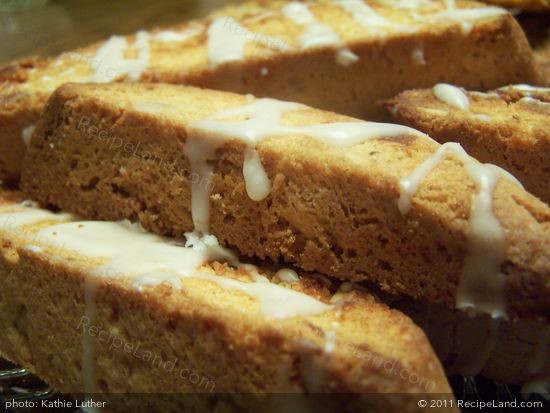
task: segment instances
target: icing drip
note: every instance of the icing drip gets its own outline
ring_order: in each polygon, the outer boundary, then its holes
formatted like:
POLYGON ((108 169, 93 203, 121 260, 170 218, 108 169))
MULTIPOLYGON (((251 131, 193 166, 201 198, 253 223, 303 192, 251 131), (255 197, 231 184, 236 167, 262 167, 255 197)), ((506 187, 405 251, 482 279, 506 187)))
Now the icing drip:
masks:
POLYGON ((441 83, 433 86, 433 92, 437 99, 447 104, 456 108, 464 110, 468 110, 470 105, 469 99, 467 95, 459 88, 449 84, 441 83))
POLYGON ((400 181, 400 196, 398 202, 398 206, 403 215, 407 213, 411 206, 411 198, 417 191, 419 186, 429 173, 436 166, 450 153, 458 157, 465 167, 467 174, 475 184, 477 191, 472 200, 469 223, 468 243, 469 251, 465 259, 457 294, 457 308, 464 309, 471 308, 484 313, 490 314, 494 317, 506 317, 503 290, 503 277, 500 271, 504 246, 504 232, 498 220, 492 210, 492 198, 494 187, 500 178, 506 177, 521 186, 515 178, 503 169, 491 164, 482 164, 468 155, 458 143, 450 142, 440 146, 437 151, 420 165, 408 176, 400 181))
POLYGON ((219 17, 212 22, 208 29, 208 56, 210 64, 214 67, 224 63, 244 60, 244 51, 247 40, 245 36, 233 30, 226 30, 227 22, 233 19, 223 17, 219 17))
POLYGON ((282 13, 296 24, 305 27, 305 33, 299 37, 299 42, 302 49, 305 50, 323 47, 331 47, 336 49, 336 59, 339 64, 347 66, 355 62, 359 59, 350 49, 345 46, 339 35, 332 30, 328 25, 318 23, 306 4, 295 2, 290 2, 282 8, 282 13))
POLYGON ((219 17, 212 22, 207 31, 208 37, 208 41, 207 46, 210 65, 214 68, 222 64, 230 62, 241 61, 245 59, 245 47, 248 42, 253 42, 272 49, 283 51, 287 49, 286 43, 282 40, 257 33, 252 32, 241 25, 234 19, 230 17, 219 17))
POLYGON ((360 121, 350 122, 340 122, 302 126, 288 126, 281 123, 281 115, 288 111, 303 109, 307 107, 300 104, 266 98, 255 100, 249 104, 219 113, 209 119, 192 122, 187 126, 188 136, 184 149, 186 155, 190 160, 191 170, 201 178, 192 182, 192 212, 195 229, 203 233, 208 233, 209 227, 210 195, 211 185, 205 185, 205 182, 211 182, 213 170, 207 161, 215 155, 215 150, 226 141, 235 140, 243 142, 246 146, 243 169, 246 190, 251 200, 260 201, 270 194, 270 181, 254 147, 267 137, 279 136, 291 138, 295 135, 306 135, 330 146, 343 148, 360 144, 370 139, 407 135, 428 137, 414 129, 399 125, 360 121), (226 121, 231 118, 245 119, 234 121, 226 121))
POLYGON ((91 61, 90 66, 95 70, 95 74, 88 80, 91 82, 110 82, 122 75, 127 75, 128 79, 135 81, 140 79, 142 72, 148 68, 150 57, 150 43, 149 45, 150 34, 145 31, 140 31, 135 34, 136 37, 134 45, 138 52, 137 58, 126 58, 125 54, 128 48, 127 40, 121 36, 113 36, 100 47, 91 61))
POLYGON ((271 183, 264 169, 258 153, 254 148, 249 147, 245 150, 243 168, 243 174, 247 193, 252 200, 256 201, 260 201, 269 195, 271 188, 271 183))
POLYGON ((33 124, 26 127, 22 130, 22 139, 26 147, 27 146, 31 143, 30 142, 31 138, 35 128, 35 124, 33 124))
POLYGON ((285 282, 294 283, 299 282, 299 277, 295 271, 290 269, 280 269, 274 276, 285 282))

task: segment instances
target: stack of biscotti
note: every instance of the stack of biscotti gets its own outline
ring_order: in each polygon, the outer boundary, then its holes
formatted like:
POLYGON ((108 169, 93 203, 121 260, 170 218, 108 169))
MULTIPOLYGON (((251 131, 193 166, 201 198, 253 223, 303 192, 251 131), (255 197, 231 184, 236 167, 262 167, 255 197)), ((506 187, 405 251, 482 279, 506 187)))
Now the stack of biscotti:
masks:
POLYGON ((526 189, 546 203, 550 203, 550 120, 550 88, 536 87, 524 84, 507 86, 487 93, 483 93, 463 90, 452 85, 440 84, 431 89, 413 90, 403 92, 385 104, 397 121, 407 124, 427 133, 441 143, 451 141, 460 142, 468 152, 481 161, 497 164, 511 173, 524 185, 526 189))
MULTIPOLYGON (((319 399, 298 399, 288 393, 346 393, 346 399, 323 399, 325 411, 419 411, 418 398, 434 392, 433 398, 449 399, 451 392, 440 364, 423 332, 399 311, 390 309, 365 289, 337 285, 312 276, 242 264, 215 243, 215 239, 189 236, 187 248, 178 241, 149 234, 128 222, 86 221, 66 213, 53 213, 23 199, 19 192, 2 190, 0 200, 0 355, 28 368, 59 391, 99 397, 98 393, 186 393, 190 396, 172 397, 162 409, 162 398, 154 398, 156 409, 171 411, 208 411, 263 411, 272 402, 288 409, 288 403, 300 402, 303 408, 319 399), (230 394, 280 393, 288 395, 271 400, 251 397, 216 397, 216 393, 230 394)), ((141 398, 107 399, 108 410, 126 409, 141 398)))
MULTIPOLYGON (((144 84, 68 85, 59 88, 50 100, 32 138, 23 169, 21 185, 25 194, 41 203, 91 218, 112 220, 129 219, 154 232, 175 237, 192 230, 215 235, 222 245, 232 247, 243 255, 282 262, 346 281, 372 281, 385 291, 404 295, 416 300, 494 317, 503 337, 509 338, 507 323, 532 322, 547 326, 550 267, 550 207, 528 193, 510 174, 493 165, 483 164, 466 154, 458 144, 441 145, 416 130, 401 125, 367 122, 293 103, 182 86, 144 84)), ((506 375, 494 369, 486 371, 499 379, 528 381, 541 373, 524 373, 519 367, 506 375)), ((527 361, 540 345, 539 341, 529 343, 522 359, 527 361)), ((493 351, 489 348, 477 348, 469 354, 493 351)))
MULTIPOLYGON (((423 1, 412 4, 347 0, 314 3, 258 2, 227 9, 205 21, 119 38, 50 60, 30 60, 4 69, 0 98, 4 128, 0 145, 9 145, 10 178, 16 181, 25 155, 21 185, 24 195, 59 214, 14 199, 20 194, 3 193, 2 287, 6 332, 0 352, 30 368, 63 392, 201 392, 190 377, 175 383, 164 371, 151 372, 151 358, 164 366, 172 360, 184 360, 201 377, 214 379, 217 392, 357 393, 347 410, 403 411, 418 409, 416 398, 360 397, 366 393, 449 392, 439 364, 423 334, 402 314, 380 303, 369 291, 347 281, 369 281, 385 292, 407 296, 394 304, 416 318, 426 307, 437 306, 445 327, 488 323, 489 335, 468 347, 478 365, 461 371, 469 375, 482 371, 495 379, 516 383, 545 378, 545 340, 532 341, 517 353, 502 343, 516 334, 512 323, 547 326, 550 313, 550 207, 526 192, 514 177, 498 166, 479 163, 453 141, 440 145, 419 130, 399 125, 368 122, 273 98, 285 98, 371 119, 380 116, 374 103, 409 87, 430 86, 441 80, 486 89, 514 82, 542 83, 521 30, 508 13, 471 2, 423 1), (252 93, 266 98, 190 87, 131 81, 185 83, 252 93), (133 347, 138 342, 144 353, 113 352, 107 335, 133 347), (515 360, 508 371, 494 369, 495 349, 503 349, 503 360, 515 360), (518 364, 543 349, 535 370, 524 371, 518 364), (258 267, 240 262, 227 246, 241 257, 252 257, 258 267), (46 291, 43 301, 29 297, 34 290, 46 291), (50 347, 43 345, 45 334, 54 338, 50 347), (406 356, 403 348, 419 347, 406 356), (367 349, 365 358, 355 349, 367 349)), ((452 334, 451 345, 434 343, 445 364, 460 350, 455 344, 470 333, 452 334)), ((198 409, 212 401, 198 398, 198 409)))
POLYGON ((338 1, 327 0, 312 3, 271 1, 248 3, 231 8, 206 19, 124 37, 114 36, 106 41, 49 59, 37 58, 25 59, 0 69, 0 179, 13 182, 18 179, 25 143, 47 99, 56 88, 66 82, 87 82, 135 81, 181 83, 300 102, 317 107, 371 120, 387 115, 375 105, 378 100, 389 98, 406 89, 432 86, 435 82, 444 81, 475 89, 493 88, 512 83, 539 84, 543 81, 536 68, 524 34, 513 17, 505 10, 469 1, 450 2, 435 0, 414 3, 352 0, 338 1))

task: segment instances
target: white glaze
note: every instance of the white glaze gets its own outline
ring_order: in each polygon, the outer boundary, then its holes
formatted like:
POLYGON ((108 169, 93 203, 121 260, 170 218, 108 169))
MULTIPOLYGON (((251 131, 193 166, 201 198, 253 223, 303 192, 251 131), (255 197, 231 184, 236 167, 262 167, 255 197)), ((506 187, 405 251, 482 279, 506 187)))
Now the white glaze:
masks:
POLYGON ((26 127, 22 130, 22 139, 26 147, 27 146, 30 144, 30 141, 36 125, 34 124, 33 124, 26 127))
MULTIPOLYGON (((458 9, 452 6, 446 10, 428 15, 421 16, 420 19, 426 21, 456 21, 461 27, 462 33, 467 36, 472 31, 475 21, 500 16, 508 13, 506 10, 498 7, 485 7, 458 9)), ((447 2, 451 5, 455 2, 447 2)))
POLYGON ((269 137, 285 137, 292 140, 295 135, 305 135, 331 146, 340 148, 358 145, 370 139, 408 135, 427 138, 427 136, 411 128, 399 125, 360 121, 331 123, 300 126, 286 126, 280 121, 283 113, 307 108, 300 104, 266 98, 253 100, 251 103, 216 114, 209 119, 192 122, 187 125, 188 137, 183 150, 189 159, 192 171, 201 179, 192 180, 192 212, 195 229, 205 234, 209 232, 210 196, 211 186, 204 183, 211 182, 213 170, 207 161, 215 155, 215 150, 226 142, 233 140, 240 141, 245 144, 245 164, 243 168, 246 190, 251 199, 259 201, 268 196, 270 191, 270 181, 254 149, 263 140, 269 137), (232 117, 240 120, 231 121, 232 117))
POLYGON ((133 58, 128 58, 124 56, 128 48, 128 44, 124 36, 113 36, 100 47, 90 62, 90 66, 95 70, 95 74, 88 80, 91 82, 110 82, 123 75, 127 75, 128 79, 134 81, 139 80, 143 72, 148 68, 150 59, 150 34, 145 31, 140 31, 136 33, 134 46, 137 50, 137 57, 133 58))
POLYGON ((297 2, 290 2, 281 9, 282 13, 296 24, 305 27, 305 32, 298 38, 301 49, 305 50, 323 47, 328 47, 336 49, 336 53, 335 57, 337 62, 342 65, 347 66, 357 61, 359 57, 353 53, 350 49, 346 47, 340 37, 332 28, 327 25, 319 23, 311 12, 306 4, 297 2))
POLYGON ((416 168, 411 174, 400 181, 400 195, 397 206, 404 215, 410 210, 412 197, 417 191, 419 186, 429 173, 436 166, 449 154, 456 156, 464 165, 468 175, 475 184, 477 191, 472 200, 469 223, 468 242, 468 251, 461 274, 457 297, 457 308, 464 309, 472 308, 477 311, 489 314, 495 317, 506 317, 503 289, 503 277, 499 270, 503 258, 504 240, 504 232, 498 220, 493 212, 492 203, 493 190, 498 180, 505 177, 522 186, 515 178, 503 169, 491 164, 482 164, 468 155, 458 143, 450 142, 440 146, 437 151, 416 168))
POLYGON ((546 87, 534 86, 526 84, 516 84, 514 85, 513 85, 502 87, 497 90, 502 91, 506 91, 507 89, 511 89, 516 90, 522 92, 542 92, 540 93, 550 92, 550 88, 546 87))
POLYGON ((294 283, 299 282, 299 277, 297 273, 293 270, 291 269, 285 268, 280 270, 274 275, 282 281, 290 283, 294 283))
POLYGON ((185 42, 195 37, 204 31, 198 28, 190 28, 182 31, 166 30, 156 32, 152 37, 153 40, 161 42, 185 42))
POLYGON ((439 83, 433 87, 433 93, 437 99, 453 107, 463 110, 468 110, 470 106, 469 98, 462 89, 452 85, 444 83, 439 83))
POLYGON ((285 42, 279 39, 261 34, 252 32, 244 27, 236 20, 230 17, 217 17, 210 25, 207 31, 208 38, 207 45, 208 57, 210 65, 214 68, 225 63, 241 61, 245 60, 245 48, 247 43, 252 42, 256 43, 268 48, 280 51, 285 51, 288 47, 285 42))
POLYGON ((268 196, 271 190, 271 183, 263 167, 262 162, 256 149, 249 146, 244 152, 243 175, 247 193, 250 198, 255 201, 260 201, 268 196))
POLYGON ((213 68, 225 63, 244 60, 245 52, 246 37, 235 30, 227 30, 228 22, 236 24, 241 27, 235 20, 227 17, 219 17, 212 22, 209 27, 207 32, 208 36, 208 41, 207 45, 209 62, 213 68))
POLYGON ((137 227, 123 223, 88 221, 77 221, 45 227, 36 234, 43 240, 65 244, 68 250, 88 259, 103 261, 91 270, 94 276, 108 278, 123 278, 131 280, 136 288, 141 289, 146 286, 159 284, 168 281, 175 290, 181 288, 181 279, 193 278, 212 282, 224 289, 239 291, 258 300, 261 313, 268 318, 282 318, 311 315, 330 310, 330 306, 299 292, 268 282, 253 282, 249 283, 212 274, 201 270, 201 266, 211 260, 233 259, 233 255, 219 246, 213 236, 203 238, 188 233, 188 247, 181 246, 173 240, 142 232, 137 227))

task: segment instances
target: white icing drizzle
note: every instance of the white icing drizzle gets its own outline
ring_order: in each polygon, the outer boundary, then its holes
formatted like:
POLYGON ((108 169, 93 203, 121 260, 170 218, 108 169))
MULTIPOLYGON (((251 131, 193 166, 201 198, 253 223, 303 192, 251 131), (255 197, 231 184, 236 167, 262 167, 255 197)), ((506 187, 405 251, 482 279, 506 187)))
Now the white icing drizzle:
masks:
POLYGON ((8 228, 19 229, 23 227, 30 226, 43 222, 50 221, 56 222, 57 221, 67 221, 73 217, 69 214, 64 213, 58 214, 49 211, 37 209, 34 206, 26 207, 22 204, 21 207, 1 208, 0 211, 0 228, 8 228))
POLYGON ((293 270, 291 269, 286 268, 279 270, 274 276, 285 282, 292 283, 300 282, 299 281, 299 277, 297 273, 293 270))
POLYGON ((163 42, 185 42, 190 39, 198 35, 203 32, 203 29, 195 28, 189 28, 182 31, 166 30, 160 31, 152 35, 152 39, 156 41, 163 42))
POLYGON ((213 282, 223 289, 239 291, 258 300, 261 313, 268 318, 283 318, 318 314, 330 310, 332 307, 302 293, 268 282, 246 282, 212 274, 201 270, 201 266, 211 260, 219 260, 232 259, 233 255, 219 246, 213 236, 202 238, 188 234, 188 247, 180 246, 173 240, 140 231, 134 226, 122 223, 89 221, 75 221, 46 227, 37 232, 41 239, 63 243, 72 251, 84 257, 106 261, 91 270, 92 274, 99 277, 110 278, 122 277, 131 280, 136 288, 141 289, 147 285, 156 285, 168 281, 174 289, 181 289, 181 279, 192 278, 213 282))
POLYGON ((271 183, 263 166, 257 150, 253 148, 249 147, 244 151, 243 174, 247 193, 252 200, 256 201, 260 201, 269 195, 271 188, 271 183))
POLYGON ((227 17, 219 17, 212 22, 208 29, 208 42, 207 46, 208 50, 208 56, 211 66, 216 67, 221 64, 231 62, 244 60, 245 46, 247 40, 245 36, 234 30, 227 30, 226 26, 228 21, 232 21, 236 24, 239 24, 232 19, 227 17))
POLYGON ((234 140, 243 142, 246 146, 243 169, 246 189, 250 198, 259 201, 268 196, 270 191, 270 182, 257 153, 255 147, 265 138, 278 136, 291 138, 296 135, 306 135, 330 146, 343 148, 360 144, 370 139, 408 135, 428 137, 414 129, 399 125, 360 121, 350 122, 340 122, 302 126, 289 126, 281 124, 282 113, 307 108, 300 104, 265 98, 255 100, 248 104, 216 114, 209 119, 192 122, 187 125, 188 135, 184 151, 190 161, 192 171, 201 178, 192 181, 192 212, 195 229, 205 234, 209 232, 210 198, 211 185, 205 185, 205 182, 211 182, 213 170, 207 161, 213 157, 217 148, 227 141, 234 140), (234 121, 226 121, 230 118, 245 119, 234 121))
POLYGON ((457 9, 454 1, 445 0, 446 10, 429 15, 417 16, 417 19, 429 21, 455 21, 461 26, 462 34, 467 35, 472 31, 475 21, 488 18, 500 16, 509 13, 505 9, 497 7, 458 8, 457 9))
POLYGON ((505 92, 508 90, 512 90, 520 92, 527 96, 531 96, 532 93, 546 93, 550 92, 550 88, 546 87, 534 86, 526 84, 518 84, 512 85, 502 87, 497 90, 500 92, 505 92))
POLYGON ((468 110, 470 106, 469 98, 462 89, 452 85, 444 83, 439 83, 433 87, 433 93, 437 99, 447 104, 456 108, 464 110, 468 110))
POLYGON ((305 50, 323 47, 330 47, 336 49, 336 61, 342 65, 347 66, 357 61, 359 57, 346 47, 339 35, 335 32, 327 25, 319 23, 311 12, 306 4, 297 2, 291 2, 282 7, 282 13, 296 24, 305 27, 305 33, 299 37, 299 42, 302 49, 305 50))
POLYGON ((334 0, 334 3, 346 11, 365 29, 370 31, 379 27, 389 26, 390 22, 385 18, 377 13, 372 7, 368 5, 362 0, 334 0))
POLYGON ((331 324, 331 328, 325 332, 325 339, 324 350, 326 354, 330 354, 333 353, 336 348, 337 344, 337 331, 340 327, 340 323, 334 320, 331 324))
POLYGON ((150 34, 145 31, 140 31, 136 33, 134 46, 137 50, 138 54, 136 58, 128 58, 124 56, 129 46, 124 36, 113 36, 100 47, 91 61, 91 66, 95 70, 95 74, 90 78, 90 82, 110 82, 122 75, 127 75, 128 79, 134 81, 139 80, 143 71, 147 69, 150 59, 150 34))
POLYGON ((207 32, 208 38, 207 46, 209 63, 214 68, 222 64, 245 60, 245 47, 248 42, 254 42, 275 50, 283 51, 287 49, 286 43, 279 39, 257 33, 254 33, 244 27, 237 21, 230 17, 217 17, 210 25, 207 32))
POLYGON ((30 144, 30 141, 36 125, 34 124, 33 124, 26 127, 22 130, 22 139, 26 147, 27 146, 30 144))
POLYGON ((420 184, 435 166, 439 164, 447 154, 454 154, 464 165, 469 177, 475 184, 477 191, 472 200, 469 223, 468 242, 469 251, 465 259, 457 294, 457 308, 464 309, 472 308, 477 311, 489 314, 494 318, 506 316, 503 289, 503 277, 500 271, 504 247, 504 232, 492 209, 492 199, 494 187, 500 178, 506 177, 521 186, 513 176, 504 170, 494 165, 481 163, 468 155, 458 143, 450 142, 440 146, 436 152, 416 168, 411 174, 400 181, 400 196, 398 202, 398 206, 403 215, 407 213, 411 206, 411 198, 417 191, 420 184))

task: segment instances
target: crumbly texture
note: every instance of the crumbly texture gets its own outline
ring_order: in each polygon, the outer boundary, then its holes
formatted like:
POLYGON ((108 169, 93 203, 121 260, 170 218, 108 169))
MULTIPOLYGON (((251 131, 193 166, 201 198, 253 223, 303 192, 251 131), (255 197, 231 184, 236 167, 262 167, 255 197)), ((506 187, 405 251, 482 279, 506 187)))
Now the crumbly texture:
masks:
MULTIPOLYGON (((351 148, 333 148, 307 136, 270 137, 256 146, 272 186, 269 196, 260 202, 251 200, 246 192, 242 173, 244 144, 239 141, 228 141, 218 148, 210 163, 214 170, 211 185, 211 230, 224 245, 234 247, 245 255, 285 262, 346 280, 373 280, 385 289, 453 307, 467 246, 471 200, 476 190, 462 163, 455 156, 448 156, 428 175, 413 198, 411 211, 403 216, 398 209, 399 182, 439 148, 434 141, 410 135, 384 139, 373 139, 351 148)), ((142 84, 78 85, 70 84, 62 87, 53 95, 37 128, 26 158, 21 183, 23 191, 43 204, 58 207, 87 217, 113 220, 127 217, 156 233, 180 236, 182 232, 193 230, 191 215, 190 166, 183 150, 189 122, 206 118, 225 109, 237 107, 249 102, 244 96, 183 86, 142 84), (161 102, 166 106, 162 114, 143 112, 132 106, 141 102, 161 102)), ((505 293, 509 317, 549 317, 550 239, 550 207, 508 180, 500 179, 493 193, 493 209, 505 232, 505 249, 502 270, 505 275, 505 293)), ((304 125, 354 120, 342 115, 307 108, 283 114, 282 123, 304 125)), ((210 136, 196 136, 207 141, 210 136)))
POLYGON ((510 87, 488 94, 466 92, 470 102, 470 110, 464 110, 453 107, 439 100, 430 89, 406 91, 384 104, 398 122, 407 124, 428 134, 441 143, 452 141, 461 143, 467 152, 481 161, 497 164, 510 172, 524 185, 527 190, 545 202, 550 204, 550 187, 548 183, 550 176, 550 92, 523 91, 510 87))
MULTIPOLYGON (((375 3, 373 7, 379 14, 404 25, 413 24, 416 30, 409 32, 394 28, 382 30, 383 34, 367 31, 348 13, 327 0, 311 8, 318 20, 328 24, 360 59, 353 64, 344 67, 336 62, 334 50, 325 48, 301 51, 297 40, 305 29, 286 18, 279 11, 284 2, 270 1, 240 5, 224 10, 224 14, 233 16, 251 32, 273 37, 290 46, 286 51, 267 46, 265 40, 247 42, 245 60, 211 68, 207 55, 207 28, 213 17, 169 28, 173 30, 199 29, 201 33, 184 43, 151 41, 150 64, 139 80, 146 82, 180 83, 301 102, 317 107, 366 119, 380 119, 388 115, 375 104, 379 100, 389 98, 406 89, 430 86, 439 81, 445 81, 475 89, 484 90, 511 83, 539 83, 544 82, 535 66, 532 54, 523 32, 513 17, 508 15, 474 21, 473 31, 465 35, 456 21, 430 21, 420 24, 412 20, 409 11, 375 3)), ((18 147, 18 151, 0 151, 0 179, 16 181, 24 149, 21 142, 21 128, 36 121, 47 96, 63 83, 87 81, 94 72, 89 66, 102 42, 92 46, 61 55, 55 59, 40 59, 13 63, 0 71, 0 144, 4 147, 18 147)), ((441 11, 441 5, 417 11, 426 15, 441 11)), ((460 7, 479 7, 480 3, 457 1, 460 7)), ((112 68, 99 65, 98 71, 105 73, 112 68)), ((135 37, 128 36, 128 44, 133 46, 135 37)), ((125 80, 123 75, 116 80, 125 80)))
MULTIPOLYGON (((397 393, 451 393, 440 364, 422 330, 401 312, 390 309, 365 290, 339 292, 334 309, 314 316, 301 316, 285 319, 266 319, 259 311, 258 301, 240 292, 223 289, 211 282, 192 278, 183 278, 181 290, 174 290, 165 285, 146 287, 140 292, 126 279, 93 276, 92 269, 99 264, 92 259, 73 253, 69 248, 55 248, 34 235, 35 230, 52 224, 45 222, 19 228, 3 219, 0 234, 0 351, 4 357, 29 369, 58 390, 65 393, 83 393, 83 331, 89 331, 95 352, 93 366, 100 393, 307 393, 391 393, 387 396, 363 397, 350 395, 346 411, 419 411, 414 397, 395 397, 397 393), (85 311, 85 285, 97 288, 95 317, 85 311), (336 333, 335 349, 328 355, 325 348, 330 330, 336 333), (162 367, 176 359, 176 368, 162 367), (177 376, 184 368, 187 375, 177 376)), ((298 283, 286 286, 327 302, 334 296, 335 286, 306 275, 298 283)), ((200 269, 222 276, 247 281, 249 276, 222 263, 212 263, 200 269)), ((223 405, 225 398, 197 397, 187 411, 210 411, 218 403, 223 405)), ((0 196, 0 208, 12 205, 22 197, 19 193, 3 191, 0 196)), ((214 411, 244 411, 238 404, 214 411)), ((269 274, 271 270, 260 268, 263 273, 269 274)))

